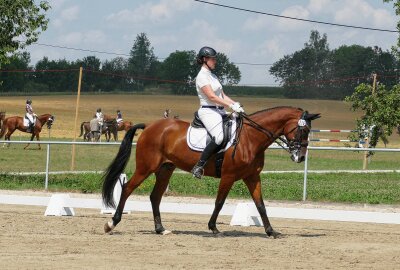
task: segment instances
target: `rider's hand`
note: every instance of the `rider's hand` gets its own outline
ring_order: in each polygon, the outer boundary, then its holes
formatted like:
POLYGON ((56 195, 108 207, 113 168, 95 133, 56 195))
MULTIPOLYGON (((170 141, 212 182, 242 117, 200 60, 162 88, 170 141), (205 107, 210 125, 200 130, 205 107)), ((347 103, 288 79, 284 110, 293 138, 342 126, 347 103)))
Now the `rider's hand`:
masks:
POLYGON ((242 107, 239 102, 235 102, 233 103, 229 106, 234 112, 239 113, 244 113, 244 109, 242 107))

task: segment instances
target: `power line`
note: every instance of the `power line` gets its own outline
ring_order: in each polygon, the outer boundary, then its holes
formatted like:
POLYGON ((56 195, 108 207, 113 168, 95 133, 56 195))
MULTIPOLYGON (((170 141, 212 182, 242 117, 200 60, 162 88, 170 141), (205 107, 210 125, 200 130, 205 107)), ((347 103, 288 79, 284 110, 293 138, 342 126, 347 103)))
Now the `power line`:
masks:
MULTIPOLYGON (((99 51, 90 49, 86 49, 71 47, 56 45, 40 43, 32 43, 32 45, 35 45, 49 47, 65 49, 71 50, 88 52, 104 54, 112 55, 116 55, 130 57, 130 55, 128 54, 117 53, 104 51, 99 51)), ((233 64, 242 65, 264 66, 270 66, 274 64, 268 63, 267 64, 261 63, 257 63, 237 62, 232 62, 233 64)), ((164 57, 156 57, 159 59, 167 59, 164 57)))
POLYGON ((276 14, 247 9, 241 8, 225 5, 199 0, 193 0, 196 2, 212 5, 220 7, 232 9, 242 11, 258 14, 276 17, 286 19, 308 22, 327 25, 334 26, 342 27, 359 29, 364 30, 368 30, 384 32, 398 33, 400 31, 386 29, 374 28, 358 26, 342 24, 312 20, 294 17, 279 15, 276 14))

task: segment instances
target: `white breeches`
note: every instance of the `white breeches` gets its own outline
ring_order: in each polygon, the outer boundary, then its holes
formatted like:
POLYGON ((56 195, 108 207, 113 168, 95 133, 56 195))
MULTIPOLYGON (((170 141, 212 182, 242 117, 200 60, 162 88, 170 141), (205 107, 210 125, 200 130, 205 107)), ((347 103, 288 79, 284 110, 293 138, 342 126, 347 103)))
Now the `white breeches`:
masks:
POLYGON ((29 119, 30 123, 34 123, 34 118, 33 114, 26 113, 26 117, 29 119))
POLYGON ((225 114, 225 110, 220 110, 212 108, 201 108, 198 110, 198 114, 200 119, 203 123, 207 130, 215 140, 215 144, 219 145, 222 143, 223 139, 223 123, 222 114, 225 114))

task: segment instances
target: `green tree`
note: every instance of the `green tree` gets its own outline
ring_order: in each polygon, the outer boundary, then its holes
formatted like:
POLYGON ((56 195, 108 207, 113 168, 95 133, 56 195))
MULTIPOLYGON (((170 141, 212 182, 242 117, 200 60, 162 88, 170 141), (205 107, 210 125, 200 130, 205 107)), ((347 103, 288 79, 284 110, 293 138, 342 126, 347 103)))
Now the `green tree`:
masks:
POLYGON ((356 128, 362 139, 366 135, 364 131, 367 129, 371 129, 370 147, 375 147, 381 138, 383 142, 388 143, 388 138, 400 122, 400 85, 396 85, 389 89, 382 84, 377 85, 375 92, 373 91, 372 86, 368 84, 359 84, 351 96, 346 97, 345 101, 352 103, 350 108, 354 111, 361 110, 365 113, 361 119, 356 120, 356 128))
POLYGON ((154 65, 157 59, 156 58, 153 51, 154 50, 150 42, 145 33, 141 33, 137 35, 137 36, 130 52, 130 56, 128 60, 128 69, 130 73, 133 77, 133 82, 138 90, 143 91, 144 84, 149 84, 152 82, 149 80, 143 80, 139 79, 153 76, 155 75, 150 72, 154 70, 154 65))
POLYGON ((47 29, 48 20, 45 15, 45 13, 50 7, 47 1, 42 1, 36 5, 34 0, 1 0, 0 3, 0 69, 3 63, 7 63, 10 55, 11 54, 20 49, 37 41, 39 34, 47 29))
POLYGON ((85 57, 81 60, 77 60, 77 64, 83 68, 85 72, 84 73, 82 79, 82 91, 89 92, 99 91, 100 89, 100 80, 101 82, 100 78, 99 80, 100 74, 97 72, 100 71, 101 65, 101 60, 94 56, 88 56, 86 57, 85 57))
MULTIPOLYGON (((392 74, 396 71, 397 62, 393 54, 389 52, 383 52, 381 48, 377 47, 365 47, 358 45, 352 45, 350 46, 344 45, 332 51, 331 60, 332 66, 331 70, 332 78, 331 87, 335 94, 337 99, 341 99, 346 96, 351 95, 354 91, 355 87, 362 82, 368 82, 372 73, 387 74, 392 74)), ((397 80, 392 77, 380 77, 380 82, 388 86, 393 86, 397 80)))
POLYGON ((191 51, 176 51, 172 53, 165 59, 161 65, 161 70, 162 78, 169 81, 174 94, 184 95, 191 94, 195 94, 195 88, 191 84, 196 76, 198 71, 198 67, 195 61, 196 54, 193 50, 191 51))
POLYGON ((32 77, 32 73, 26 72, 33 69, 29 66, 30 62, 30 54, 26 52, 16 53, 11 56, 7 64, 3 65, 3 69, 8 70, 18 70, 18 72, 0 72, 0 80, 4 83, 0 86, 1 92, 18 92, 26 90, 30 90, 25 87, 32 77))
POLYGON ((42 89, 46 89, 51 92, 63 92, 61 91, 75 92, 77 88, 78 83, 78 71, 75 69, 78 69, 80 65, 76 63, 68 61, 64 59, 54 60, 50 60, 46 57, 38 61, 35 66, 35 70, 40 72, 35 72, 35 83, 38 88, 42 89), (71 71, 64 71, 71 69, 71 71), (60 73, 61 70, 65 70, 60 73))
POLYGON ((330 52, 326 34, 321 36, 318 31, 311 31, 309 42, 305 44, 305 48, 290 55, 286 55, 271 66, 270 73, 278 79, 276 80, 281 82, 285 90, 285 95, 290 98, 318 98, 326 95, 326 91, 324 83, 330 76, 330 52))
POLYGON ((121 57, 117 57, 111 60, 107 60, 102 63, 101 72, 105 73, 103 78, 101 81, 101 88, 105 91, 126 91, 130 89, 131 85, 129 84, 128 71, 128 60, 121 57))
MULTIPOLYGON (((400 125, 400 85, 397 84, 390 88, 380 83, 374 92, 371 85, 364 84, 360 84, 351 96, 346 97, 345 101, 352 103, 351 108, 353 110, 361 110, 365 113, 362 118, 357 120, 356 127, 361 133, 366 128, 372 127, 371 147, 375 147, 380 138, 386 144, 388 141, 388 136, 392 134, 394 128, 400 125)), ((386 55, 382 55, 380 50, 374 49, 379 59, 374 61, 382 65, 384 63, 386 64, 392 60, 386 55)), ((400 15, 400 0, 395 0, 394 4, 396 15, 400 15)), ((398 38, 397 49, 395 46, 393 51, 397 52, 397 57, 399 56, 400 36, 398 38)), ((397 29, 400 30, 400 20, 397 25, 397 29)), ((384 0, 384 2, 391 2, 394 0, 384 0)))
POLYGON ((234 63, 230 62, 228 58, 225 54, 221 53, 217 53, 217 64, 215 69, 213 72, 218 78, 223 85, 229 85, 238 84, 241 78, 241 73, 239 69, 234 63))

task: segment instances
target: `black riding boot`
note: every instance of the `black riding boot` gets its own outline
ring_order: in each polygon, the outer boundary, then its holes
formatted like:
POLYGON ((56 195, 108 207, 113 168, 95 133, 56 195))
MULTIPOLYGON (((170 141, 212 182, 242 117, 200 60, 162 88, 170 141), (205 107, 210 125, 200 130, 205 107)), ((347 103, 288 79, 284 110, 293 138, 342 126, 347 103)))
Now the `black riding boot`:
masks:
POLYGON ((207 161, 215 152, 219 145, 216 144, 214 140, 212 140, 205 148, 203 151, 199 161, 197 163, 193 168, 191 171, 194 177, 201 179, 204 173, 204 169, 203 169, 207 161))
POLYGON ((34 124, 32 123, 30 123, 28 128, 28 132, 31 133, 35 132, 34 131, 34 124))

